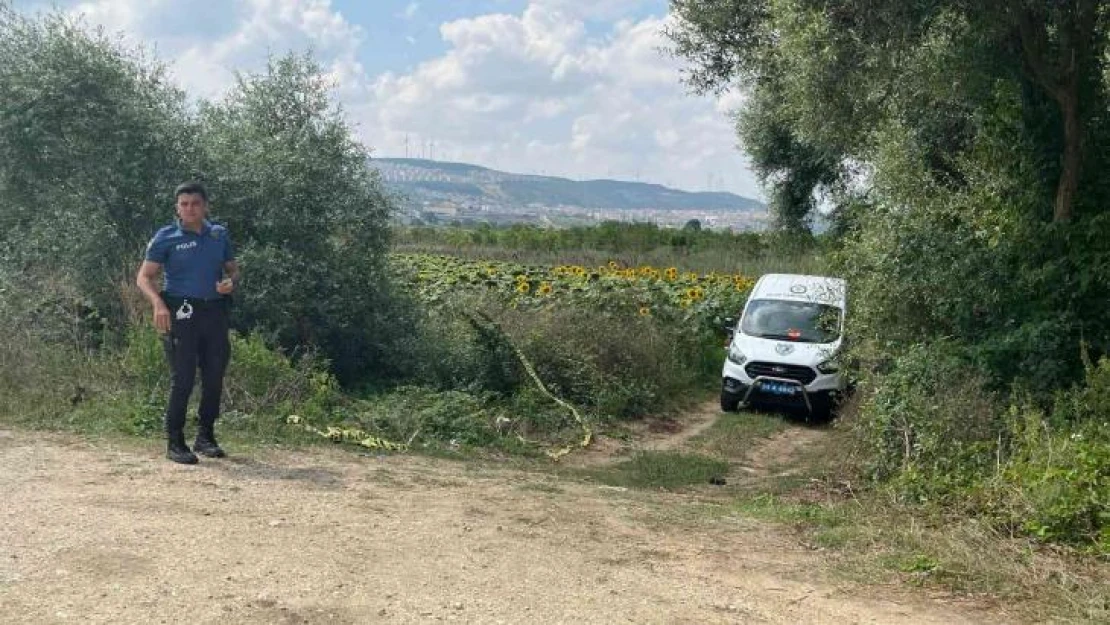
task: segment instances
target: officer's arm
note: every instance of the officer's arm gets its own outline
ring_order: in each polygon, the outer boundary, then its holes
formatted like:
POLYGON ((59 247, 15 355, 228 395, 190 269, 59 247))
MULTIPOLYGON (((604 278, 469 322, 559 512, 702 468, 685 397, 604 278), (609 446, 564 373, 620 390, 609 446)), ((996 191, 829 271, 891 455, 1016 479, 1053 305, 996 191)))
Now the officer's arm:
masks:
POLYGON ((154 324, 159 331, 166 333, 169 329, 169 312, 159 293, 157 283, 162 267, 160 263, 144 260, 139 269, 136 282, 140 290, 153 307, 154 315, 154 324))
POLYGON ((216 291, 222 295, 229 295, 234 291, 238 284, 240 274, 238 265, 235 260, 229 260, 224 262, 224 273, 225 277, 216 285, 216 291))
POLYGON ((144 260, 139 269, 136 282, 138 287, 149 302, 156 307, 160 304, 164 305, 160 296, 157 282, 162 269, 162 265, 152 261, 144 260))
POLYGON ((238 262, 235 260, 229 260, 224 263, 224 269, 225 277, 231 280, 234 286, 238 286, 240 278, 240 268, 238 262))

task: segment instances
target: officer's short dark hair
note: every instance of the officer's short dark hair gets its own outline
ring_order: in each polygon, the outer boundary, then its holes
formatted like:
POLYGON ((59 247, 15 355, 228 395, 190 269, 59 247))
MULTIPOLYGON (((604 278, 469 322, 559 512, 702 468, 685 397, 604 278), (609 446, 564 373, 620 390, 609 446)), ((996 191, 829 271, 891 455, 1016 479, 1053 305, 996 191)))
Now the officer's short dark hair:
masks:
POLYGON ((205 202, 208 203, 208 195, 206 189, 202 183, 193 181, 180 184, 175 191, 175 199, 183 194, 193 194, 200 195, 205 202))

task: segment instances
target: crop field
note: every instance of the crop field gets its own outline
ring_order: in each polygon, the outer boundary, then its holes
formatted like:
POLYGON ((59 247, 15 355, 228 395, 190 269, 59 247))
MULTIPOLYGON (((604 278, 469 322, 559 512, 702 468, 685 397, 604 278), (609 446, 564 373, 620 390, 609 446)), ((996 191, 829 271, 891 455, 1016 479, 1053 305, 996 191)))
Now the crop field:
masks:
POLYGON ((490 297, 516 309, 555 307, 582 307, 614 313, 656 318, 660 321, 688 324, 692 327, 716 325, 724 317, 737 315, 756 279, 752 276, 714 272, 702 273, 685 271, 678 267, 626 266, 614 261, 595 267, 576 265, 530 265, 498 261, 463 259, 444 255, 424 254, 392 254, 392 262, 402 281, 410 285, 419 298, 430 304, 447 301, 464 294, 490 297))

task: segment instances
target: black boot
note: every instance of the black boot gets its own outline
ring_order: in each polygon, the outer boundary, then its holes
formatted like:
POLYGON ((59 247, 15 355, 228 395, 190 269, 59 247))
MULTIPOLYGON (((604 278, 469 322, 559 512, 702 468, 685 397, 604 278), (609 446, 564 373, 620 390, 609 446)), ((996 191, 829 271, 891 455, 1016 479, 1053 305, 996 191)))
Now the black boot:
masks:
POLYGON ((202 424, 199 428, 193 447, 193 451, 198 454, 211 458, 221 458, 226 457, 226 453, 220 448, 215 438, 212 426, 202 424))
POLYGON ((180 431, 168 434, 167 458, 177 463, 184 464, 196 464, 198 460, 197 456, 185 445, 184 434, 180 431))

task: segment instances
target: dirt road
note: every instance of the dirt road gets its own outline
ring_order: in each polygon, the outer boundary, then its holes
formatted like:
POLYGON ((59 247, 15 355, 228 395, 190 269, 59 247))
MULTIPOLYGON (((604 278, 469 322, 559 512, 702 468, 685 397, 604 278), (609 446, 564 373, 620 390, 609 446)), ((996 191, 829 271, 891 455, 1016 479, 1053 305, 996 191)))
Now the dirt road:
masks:
POLYGON ((289 452, 273 450, 185 467, 166 462, 155 442, 146 447, 0 429, 0 623, 413 623, 447 621, 475 623, 1001 623, 1000 616, 970 606, 889 588, 855 587, 823 575, 823 558, 772 527, 739 516, 676 522, 693 501, 685 496, 629 491, 485 465, 404 456, 376 457, 329 449, 289 452))

